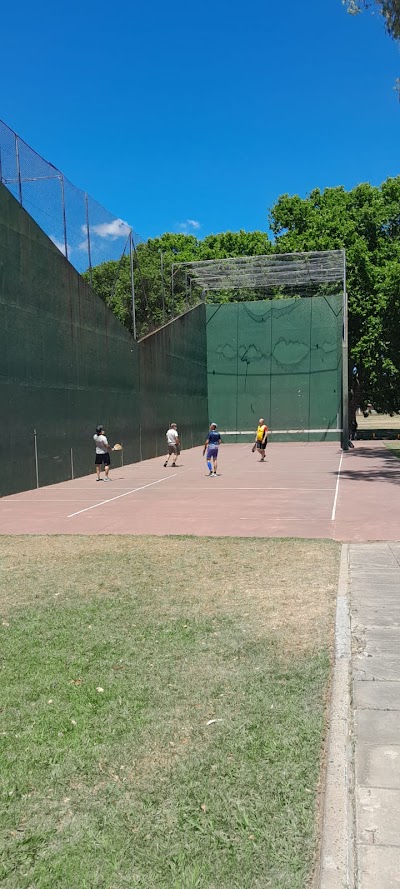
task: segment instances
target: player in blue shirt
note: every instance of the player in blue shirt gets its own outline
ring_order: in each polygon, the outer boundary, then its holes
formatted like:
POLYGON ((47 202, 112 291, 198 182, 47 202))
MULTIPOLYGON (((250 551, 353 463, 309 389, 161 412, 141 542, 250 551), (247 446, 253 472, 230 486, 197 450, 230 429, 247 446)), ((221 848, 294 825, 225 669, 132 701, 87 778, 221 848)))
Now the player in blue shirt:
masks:
POLYGON ((203 458, 206 453, 207 465, 209 472, 209 476, 217 476, 217 469, 218 449, 221 442, 221 437, 217 429, 217 423, 211 423, 209 432, 203 448, 203 458))

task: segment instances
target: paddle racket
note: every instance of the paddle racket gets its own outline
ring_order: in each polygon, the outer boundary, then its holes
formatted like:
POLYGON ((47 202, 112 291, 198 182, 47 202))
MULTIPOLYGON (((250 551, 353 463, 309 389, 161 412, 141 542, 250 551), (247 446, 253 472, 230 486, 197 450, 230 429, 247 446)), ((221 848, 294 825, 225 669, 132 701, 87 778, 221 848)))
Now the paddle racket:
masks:
POLYGON ((252 448, 252 452, 253 454, 256 450, 256 444, 255 442, 252 448))
POLYGON ((112 451, 121 451, 122 449, 122 445, 118 443, 117 443, 113 446, 112 451))

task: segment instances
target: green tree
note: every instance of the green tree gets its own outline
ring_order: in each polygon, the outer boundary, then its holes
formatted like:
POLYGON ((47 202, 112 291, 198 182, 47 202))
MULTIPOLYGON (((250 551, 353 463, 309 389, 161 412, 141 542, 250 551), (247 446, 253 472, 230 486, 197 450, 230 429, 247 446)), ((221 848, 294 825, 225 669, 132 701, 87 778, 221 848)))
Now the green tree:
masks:
POLYGON ((355 15, 361 12, 363 8, 377 8, 384 20, 387 33, 394 39, 400 39, 400 0, 343 0, 350 14, 355 15))
POLYGON ((281 252, 338 249, 345 248, 347 264, 347 287, 349 298, 349 329, 350 385, 354 394, 353 405, 362 407, 371 401, 377 410, 392 412, 400 409, 400 177, 386 180, 379 188, 363 183, 347 193, 342 187, 313 191, 305 200, 297 196, 282 195, 270 212, 270 225, 276 237, 275 250, 281 252))
MULTIPOLYGON (((142 336, 183 311, 202 297, 201 293, 183 272, 179 274, 179 264, 202 260, 264 254, 272 251, 273 247, 266 233, 241 231, 210 235, 201 241, 193 235, 167 233, 137 246, 134 257, 134 269, 136 320, 138 333, 142 336), (172 275, 174 266, 174 285, 172 288, 172 275)), ((93 289, 104 300, 126 327, 132 331, 132 301, 129 257, 123 256, 120 262, 110 261, 97 266, 92 272, 93 289)), ((209 300, 228 301, 236 297, 233 293, 209 294, 209 300)), ((236 294, 237 299, 255 299, 258 295, 250 291, 236 294)), ((90 280, 88 271, 84 276, 90 280)))

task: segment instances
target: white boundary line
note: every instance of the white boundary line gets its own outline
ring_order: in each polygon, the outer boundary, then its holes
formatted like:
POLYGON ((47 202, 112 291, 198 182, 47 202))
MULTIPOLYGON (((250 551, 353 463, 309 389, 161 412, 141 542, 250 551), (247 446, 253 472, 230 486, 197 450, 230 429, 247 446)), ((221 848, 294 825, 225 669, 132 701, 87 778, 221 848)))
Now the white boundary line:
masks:
POLYGON ((342 452, 339 464, 338 475, 336 484, 335 493, 332 511, 331 517, 331 521, 334 521, 335 519, 336 510, 338 494, 339 489, 340 475, 343 458, 343 452, 342 452))
MULTIPOLYGON (((324 433, 338 433, 342 432, 342 428, 332 428, 310 429, 300 429, 278 430, 269 429, 268 435, 281 434, 301 434, 324 433)), ((238 436, 245 435, 254 435, 254 430, 219 430, 221 435, 234 435, 238 436)), ((334 441, 329 443, 335 443, 334 441)))
POLYGON ((85 512, 119 499, 149 487, 170 479, 178 475, 178 473, 174 473, 173 475, 165 476, 162 478, 153 482, 141 486, 116 496, 100 502, 69 515, 66 517, 70 518, 74 517, 85 512))

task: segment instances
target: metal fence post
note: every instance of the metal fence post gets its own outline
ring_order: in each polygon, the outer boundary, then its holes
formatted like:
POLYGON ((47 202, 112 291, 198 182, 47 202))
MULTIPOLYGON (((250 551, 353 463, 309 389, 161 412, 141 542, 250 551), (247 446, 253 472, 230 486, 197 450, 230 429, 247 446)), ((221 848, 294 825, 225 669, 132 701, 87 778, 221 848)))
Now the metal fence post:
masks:
POLYGON ((132 231, 131 229, 129 238, 130 248, 130 266, 131 288, 132 314, 132 322, 133 336, 135 341, 137 337, 136 324, 135 294, 134 277, 134 259, 133 255, 134 247, 133 242, 132 231))
POLYGON ((22 195, 22 187, 21 174, 20 163, 19 150, 18 137, 15 133, 15 150, 16 156, 17 174, 18 178, 19 196, 19 200, 22 207, 23 202, 22 195))
POLYGON ((349 449, 349 406, 348 383, 348 303, 346 277, 346 255, 343 249, 343 321, 342 366, 342 447, 345 452, 349 449))
POLYGON ((172 317, 174 317, 174 280, 175 264, 173 263, 171 267, 171 292, 172 312, 172 317))
POLYGON ((36 429, 33 430, 34 438, 34 450, 35 464, 36 484, 36 488, 39 488, 39 481, 38 460, 37 439, 37 434, 36 429))
POLYGON ((163 253, 161 249, 160 254, 160 263, 161 285, 162 307, 162 313, 163 321, 165 324, 165 297, 164 274, 164 270, 163 253))
POLYGON ((73 453, 73 449, 71 446, 70 451, 71 469, 71 479, 74 480, 74 468, 73 453))
POLYGON ((89 267, 90 283, 92 287, 92 273, 91 250, 90 238, 89 217, 88 195, 85 191, 85 198, 86 220, 87 235, 88 257, 89 267))
POLYGON ((65 198, 64 181, 64 177, 62 173, 60 176, 61 196, 62 206, 63 226, 64 238, 65 256, 68 261, 68 255, 67 234, 66 215, 65 198))

